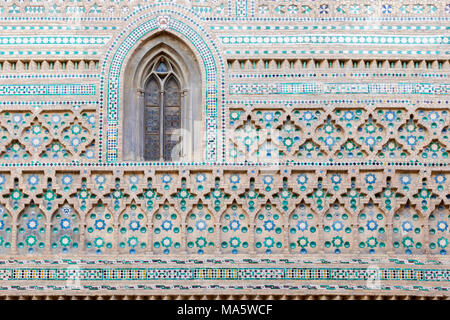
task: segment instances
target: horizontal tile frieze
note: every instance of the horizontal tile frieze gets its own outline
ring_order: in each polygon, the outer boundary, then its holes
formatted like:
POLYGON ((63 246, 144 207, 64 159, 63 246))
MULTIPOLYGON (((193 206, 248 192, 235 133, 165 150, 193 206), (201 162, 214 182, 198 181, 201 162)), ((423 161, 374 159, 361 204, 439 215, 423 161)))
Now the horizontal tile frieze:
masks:
POLYGON ((0 162, 0 167, 13 168, 13 167, 22 168, 37 168, 42 167, 46 168, 50 167, 61 168, 67 167, 76 168, 143 168, 147 170, 151 170, 155 168, 172 168, 176 169, 183 168, 195 168, 195 167, 208 169, 219 168, 239 168, 243 169, 256 168, 266 168, 269 170, 277 170, 281 168, 299 168, 303 169, 312 168, 345 168, 357 166, 366 168, 395 167, 414 168, 429 167, 431 168, 450 167, 450 160, 422 162, 413 160, 409 161, 390 161, 368 160, 366 161, 335 161, 329 161, 319 162, 309 161, 301 162, 297 161, 275 162, 177 162, 132 162, 80 162, 76 161, 60 162, 16 162, 12 163, 6 162, 0 162))
POLYGON ((230 295, 243 295, 246 297, 253 295, 261 296, 269 294, 281 294, 287 297, 299 295, 305 295, 309 296, 314 295, 330 295, 334 298, 336 295, 343 294, 358 296, 373 295, 378 297, 383 296, 391 297, 396 295, 405 296, 419 296, 423 297, 429 295, 435 297, 437 294, 440 298, 448 295, 445 293, 450 291, 450 287, 441 286, 395 285, 386 285, 374 286, 346 284, 341 285, 323 284, 296 284, 298 285, 271 283, 255 285, 250 284, 235 284, 227 285, 222 282, 207 284, 193 284, 189 285, 164 283, 151 285, 147 284, 130 284, 122 285, 115 282, 110 284, 94 285, 57 285, 53 284, 47 285, 22 285, 0 286, 0 295, 6 294, 14 296, 26 297, 39 295, 60 296, 63 291, 65 296, 72 294, 77 295, 89 294, 90 295, 113 296, 119 292, 121 296, 131 296, 153 294, 158 298, 162 295, 185 295, 189 297, 210 294, 216 298, 222 295, 228 299, 230 295))
MULTIPOLYGON (((288 280, 306 280, 317 281, 321 280, 348 281, 367 281, 374 272, 372 268, 335 268, 331 267, 325 268, 308 267, 290 268, 275 267, 271 268, 257 267, 250 267, 244 268, 230 267, 212 268, 214 267, 178 268, 111 268, 103 267, 91 268, 87 267, 58 269, 54 268, 18 268, 13 269, 7 268, 0 268, 0 281, 11 281, 42 280, 65 281, 74 278, 74 273, 79 281, 130 280, 148 281, 153 280, 175 280, 179 281, 212 280, 246 280, 250 281, 277 280, 283 281, 288 280)), ((421 270, 401 268, 387 268, 381 267, 375 271, 379 276, 379 281, 395 281, 446 282, 450 281, 450 269, 431 269, 421 270)))
POLYGON ((96 95, 96 85, 92 84, 49 84, 37 85, 29 84, 17 85, 9 84, 7 85, 0 85, 0 96, 7 96, 30 95, 92 95, 96 95))
POLYGON ((229 94, 253 95, 276 94, 409 94, 428 94, 447 95, 450 91, 450 84, 432 83, 342 83, 322 83, 318 82, 302 83, 259 83, 233 83, 229 84, 229 94))
POLYGON ((400 30, 404 31, 408 30, 415 31, 419 30, 423 31, 450 30, 449 26, 439 25, 375 25, 377 24, 369 25, 351 25, 347 24, 343 25, 330 25, 326 24, 320 25, 257 25, 253 24, 249 25, 213 25, 209 28, 214 31, 237 31, 241 32, 246 30, 263 31, 270 30, 280 32, 278 31, 305 30, 346 30, 350 31, 354 30, 358 31, 369 30, 386 30, 395 31, 400 30))
POLYGON ((412 71, 408 73, 404 72, 397 72, 394 71, 390 72, 332 72, 328 73, 320 72, 298 73, 288 73, 284 72, 276 73, 267 72, 261 73, 228 73, 228 79, 256 78, 316 78, 320 77, 327 78, 343 78, 347 77, 354 78, 374 78, 378 77, 383 78, 448 78, 448 74, 444 73, 430 73, 416 72, 412 71))
POLYGON ((110 257, 95 258, 89 257, 67 257, 56 259, 52 257, 46 258, 34 257, 36 258, 24 258, 18 259, 14 257, 7 259, 0 260, 0 266, 19 265, 54 265, 59 266, 82 265, 141 265, 145 266, 150 265, 201 265, 205 264, 222 265, 250 265, 254 264, 275 265, 275 264, 280 266, 293 264, 300 265, 316 264, 317 265, 337 265, 341 264, 354 265, 366 265, 381 264, 388 265, 427 266, 443 266, 448 261, 444 258, 439 256, 439 260, 433 259, 426 259, 419 257, 390 258, 385 256, 381 257, 369 257, 359 256, 358 258, 341 256, 339 258, 327 256, 319 258, 315 257, 289 257, 273 255, 269 257, 264 258, 240 256, 223 256, 219 257, 212 255, 186 258, 182 256, 173 256, 169 258, 166 256, 136 256, 124 258, 110 257))
POLYGON ((16 37, 8 36, 0 36, 0 46, 11 45, 67 45, 71 46, 84 45, 104 45, 108 43, 111 38, 110 36, 91 36, 93 37, 85 36, 54 36, 14 36, 16 37))
POLYGON ((28 50, 4 51, 0 50, 0 56, 37 56, 35 55, 42 56, 51 56, 55 55, 70 56, 74 55, 77 56, 83 56, 84 58, 88 58, 89 56, 93 56, 101 54, 97 51, 80 51, 76 50, 62 51, 58 50, 48 51, 32 51, 28 50))
POLYGON ((264 45, 281 44, 285 45, 296 44, 344 44, 353 45, 357 44, 372 45, 412 45, 416 46, 421 45, 446 45, 449 41, 449 37, 445 36, 406 36, 397 35, 393 36, 387 35, 357 35, 351 34, 345 35, 341 34, 337 35, 331 34, 319 34, 285 35, 281 36, 273 35, 260 35, 256 34, 254 35, 219 36, 219 38, 222 44, 227 45, 247 45, 251 44, 264 45))
POLYGON ((230 56, 239 55, 293 55, 293 57, 297 58, 297 55, 307 55, 308 57, 312 55, 322 54, 327 55, 339 55, 343 54, 360 55, 382 55, 403 56, 401 55, 416 56, 431 55, 433 56, 442 57, 450 55, 450 51, 430 50, 335 50, 337 49, 329 50, 318 49, 312 50, 268 50, 260 49, 258 50, 224 50, 225 54, 230 56))
POLYGON ((0 79, 74 79, 78 78, 93 79, 97 79, 101 77, 101 75, 97 74, 32 74, 28 73, 24 74, 19 74, 16 73, 12 74, 0 74, 0 79))

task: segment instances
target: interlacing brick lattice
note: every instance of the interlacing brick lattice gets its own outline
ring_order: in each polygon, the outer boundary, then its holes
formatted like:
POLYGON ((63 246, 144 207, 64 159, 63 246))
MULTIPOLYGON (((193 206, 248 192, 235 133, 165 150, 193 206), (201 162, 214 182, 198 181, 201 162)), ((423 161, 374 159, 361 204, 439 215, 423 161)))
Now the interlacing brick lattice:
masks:
POLYGON ((197 254, 218 253, 287 254, 291 255, 328 253, 446 255, 449 247, 449 210, 447 181, 449 173, 444 170, 422 169, 382 169, 368 166, 353 169, 339 168, 320 168, 300 169, 282 166, 277 169, 264 169, 187 167, 180 169, 163 169, 139 170, 90 168, 81 171, 76 168, 16 169, 9 171, 0 171, 1 233, 1 251, 6 255, 48 254, 115 254, 156 253, 167 254, 188 252, 197 254))

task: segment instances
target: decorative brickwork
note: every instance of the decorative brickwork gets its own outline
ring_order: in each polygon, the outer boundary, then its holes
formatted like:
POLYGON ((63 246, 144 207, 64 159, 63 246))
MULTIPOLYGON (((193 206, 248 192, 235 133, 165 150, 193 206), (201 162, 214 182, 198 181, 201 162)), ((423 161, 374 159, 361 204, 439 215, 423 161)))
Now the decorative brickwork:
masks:
POLYGON ((449 150, 450 110, 448 105, 449 35, 450 4, 443 1, 296 1, 242 0, 150 1, 27 0, 18 2, 0 1, 0 295, 116 294, 127 295, 262 295, 407 295, 448 297, 450 232, 449 150), (129 67, 136 61, 153 61, 147 48, 159 36, 177 39, 187 62, 197 61, 198 84, 180 87, 180 110, 195 103, 190 130, 201 131, 190 137, 201 137, 200 159, 173 162, 125 161, 123 145, 132 141, 124 123, 125 104, 133 103, 134 96, 145 98, 145 89, 130 81, 129 67))

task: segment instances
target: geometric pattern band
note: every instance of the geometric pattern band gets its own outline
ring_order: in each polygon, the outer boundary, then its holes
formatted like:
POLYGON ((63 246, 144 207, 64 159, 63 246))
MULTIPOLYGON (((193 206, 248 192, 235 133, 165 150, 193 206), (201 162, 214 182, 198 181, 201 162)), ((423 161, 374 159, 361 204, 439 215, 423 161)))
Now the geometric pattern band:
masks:
POLYGON ((432 269, 384 268, 375 269, 367 268, 319 268, 313 267, 295 268, 281 268, 277 267, 269 268, 258 267, 254 268, 229 268, 225 267, 217 268, 77 268, 69 267, 68 269, 46 268, 19 268, 15 269, 5 268, 0 268, 0 280, 67 280, 75 278, 83 281, 102 280, 338 280, 365 281, 378 274, 378 280, 432 281, 450 282, 450 269, 432 269))

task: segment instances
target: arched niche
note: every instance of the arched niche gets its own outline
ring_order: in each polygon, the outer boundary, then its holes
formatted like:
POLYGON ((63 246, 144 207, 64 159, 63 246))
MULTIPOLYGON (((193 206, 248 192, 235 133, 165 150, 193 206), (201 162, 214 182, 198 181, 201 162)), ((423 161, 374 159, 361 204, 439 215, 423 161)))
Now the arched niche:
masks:
POLYGON ((179 161, 200 161, 203 157, 204 144, 203 140, 205 130, 203 121, 202 106, 205 105, 203 98, 202 76, 199 64, 193 52, 182 40, 168 32, 160 32, 145 40, 141 44, 132 54, 126 65, 123 82, 122 121, 122 161, 144 161, 144 148, 145 144, 144 133, 144 105, 145 89, 154 65, 158 59, 168 59, 176 73, 181 92, 181 128, 180 132, 182 136, 181 145, 182 153, 179 161))

